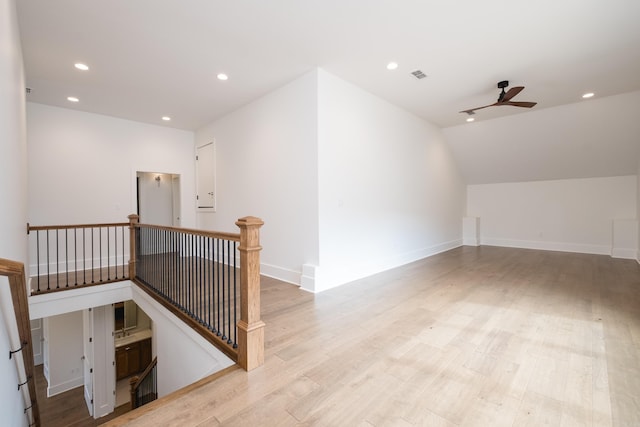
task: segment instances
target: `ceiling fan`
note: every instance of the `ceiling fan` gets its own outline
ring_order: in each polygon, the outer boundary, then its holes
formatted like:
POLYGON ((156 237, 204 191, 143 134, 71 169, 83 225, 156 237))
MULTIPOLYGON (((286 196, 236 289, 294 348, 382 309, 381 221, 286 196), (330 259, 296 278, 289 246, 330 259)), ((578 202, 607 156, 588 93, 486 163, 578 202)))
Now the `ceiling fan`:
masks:
POLYGON ((511 99, 521 92, 524 88, 523 86, 517 86, 512 88, 505 92, 505 88, 509 86, 509 82, 505 80, 497 83, 497 87, 502 90, 497 101, 492 104, 461 111, 459 113, 466 113, 469 115, 475 114, 475 110, 477 110, 493 106, 508 105, 520 107, 531 108, 537 104, 536 102, 525 102, 511 101, 511 99))

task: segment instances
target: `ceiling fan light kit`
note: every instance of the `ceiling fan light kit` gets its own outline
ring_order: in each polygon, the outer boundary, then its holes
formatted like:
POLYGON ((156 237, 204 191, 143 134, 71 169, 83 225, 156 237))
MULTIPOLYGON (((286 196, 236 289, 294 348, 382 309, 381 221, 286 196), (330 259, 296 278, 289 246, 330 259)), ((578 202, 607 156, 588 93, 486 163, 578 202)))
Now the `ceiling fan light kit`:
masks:
POLYGON ((466 110, 460 111, 460 113, 466 113, 469 115, 475 114, 475 111, 481 109, 494 106, 509 105, 518 107, 531 108, 537 104, 536 102, 520 101, 511 101, 512 97, 513 98, 524 89, 524 86, 519 86, 513 87, 507 91, 504 90, 509 86, 509 82, 506 80, 497 83, 498 89, 501 89, 498 99, 495 103, 487 105, 466 110))

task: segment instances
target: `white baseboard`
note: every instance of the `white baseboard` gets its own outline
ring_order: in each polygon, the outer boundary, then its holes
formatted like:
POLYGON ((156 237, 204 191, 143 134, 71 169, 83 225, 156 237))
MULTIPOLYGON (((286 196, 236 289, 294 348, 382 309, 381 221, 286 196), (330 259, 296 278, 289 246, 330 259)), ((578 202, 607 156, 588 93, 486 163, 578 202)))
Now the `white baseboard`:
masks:
POLYGON ((358 265, 353 265, 346 269, 339 270, 337 269, 327 275, 326 270, 321 267, 313 266, 304 270, 301 288, 306 291, 317 293, 340 286, 347 283, 367 277, 420 260, 461 246, 463 243, 462 239, 457 239, 451 241, 445 242, 425 248, 400 254, 372 263, 362 263, 358 265))
POLYGON ((463 241, 463 245, 466 246, 479 246, 479 240, 475 238, 464 238, 463 241))
POLYGON ((489 238, 481 238, 481 245, 508 247, 528 249, 555 251, 580 253, 604 255, 611 255, 611 247, 604 245, 590 245, 560 242, 536 241, 531 241, 511 239, 489 238))
POLYGON ((288 269, 268 264, 261 263, 261 269, 260 274, 293 284, 299 286, 301 285, 301 272, 288 269))
POLYGON ((51 397, 56 395, 73 389, 79 387, 83 386, 83 377, 81 376, 69 380, 65 382, 55 385, 47 387, 47 397, 51 397))
POLYGON ((628 259, 636 259, 637 261, 637 251, 634 249, 617 248, 613 248, 611 251, 611 255, 613 258, 628 259))

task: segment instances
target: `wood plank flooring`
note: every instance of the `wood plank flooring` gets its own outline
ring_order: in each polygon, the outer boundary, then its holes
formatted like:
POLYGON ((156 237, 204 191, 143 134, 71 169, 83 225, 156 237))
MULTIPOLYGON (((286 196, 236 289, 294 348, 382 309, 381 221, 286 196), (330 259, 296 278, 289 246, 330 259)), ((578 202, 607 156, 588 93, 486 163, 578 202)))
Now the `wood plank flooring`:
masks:
POLYGON ((205 381, 174 397, 169 396, 107 423, 112 426, 516 426, 640 426, 640 267, 635 261, 614 259, 604 256, 489 247, 463 247, 315 295, 274 279, 262 278, 262 313, 266 326, 266 365, 249 373, 237 369, 214 381, 205 381))
POLYGON ((35 369, 36 392, 40 411, 41 427, 92 427, 100 425, 109 420, 117 417, 129 411, 129 403, 120 407, 113 413, 97 420, 90 416, 84 399, 83 388, 79 387, 57 395, 47 398, 47 381, 43 372, 43 365, 38 365, 35 369))

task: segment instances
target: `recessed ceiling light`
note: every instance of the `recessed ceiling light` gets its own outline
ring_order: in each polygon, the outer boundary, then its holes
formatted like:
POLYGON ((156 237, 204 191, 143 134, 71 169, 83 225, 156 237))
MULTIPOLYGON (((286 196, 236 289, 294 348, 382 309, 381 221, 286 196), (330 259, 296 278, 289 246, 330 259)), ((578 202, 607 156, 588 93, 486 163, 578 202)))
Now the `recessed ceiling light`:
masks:
POLYGON ((85 64, 81 63, 77 63, 73 65, 78 69, 84 71, 90 70, 89 69, 89 67, 85 64))
POLYGON ((398 68, 398 64, 395 62, 391 62, 387 64, 387 69, 390 70, 394 70, 398 68))
POLYGON ((466 119, 467 122, 471 122, 475 121, 475 118, 471 117, 470 117, 466 119))
POLYGON ((586 98, 584 99, 590 98, 594 96, 594 93, 590 92, 591 93, 586 93, 582 95, 582 98, 586 98))
POLYGON ((71 102, 79 102, 79 98, 71 96, 70 96, 66 98, 68 99, 67 100, 71 102))
POLYGON ((228 76, 227 75, 223 73, 219 73, 217 76, 218 79, 221 80, 225 81, 228 80, 228 76))
POLYGON ((169 121, 172 119, 168 116, 163 116, 162 119, 164 121, 169 121))

